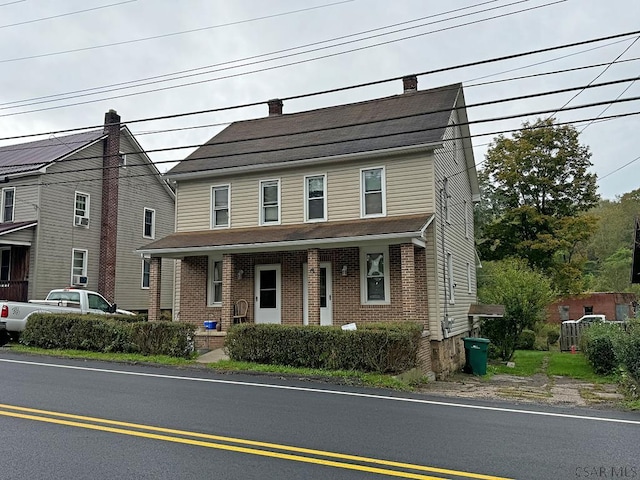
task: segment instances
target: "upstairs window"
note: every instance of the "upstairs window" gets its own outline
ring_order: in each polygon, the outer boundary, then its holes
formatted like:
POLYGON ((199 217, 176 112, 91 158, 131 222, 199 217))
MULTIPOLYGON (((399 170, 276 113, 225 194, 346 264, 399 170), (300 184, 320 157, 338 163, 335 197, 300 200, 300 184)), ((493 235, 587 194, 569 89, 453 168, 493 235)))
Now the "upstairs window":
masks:
POLYGON ((119 152, 119 167, 124 168, 126 168, 127 164, 127 156, 125 153, 121 152, 119 152))
POLYGON ((326 221, 326 207, 327 203, 326 188, 326 175, 305 176, 305 221, 326 221))
POLYGON ((222 228, 230 226, 230 185, 222 185, 220 186, 213 186, 211 196, 211 228, 222 228))
POLYGON ((88 227, 89 223, 89 216, 90 198, 89 194, 84 193, 80 192, 75 192, 74 211, 74 225, 88 227))
POLYGON ((14 222, 14 209, 15 191, 15 187, 2 188, 2 222, 14 222))
POLYGON ((155 210, 148 208, 144 208, 144 218, 143 237, 152 239, 155 238, 155 210))
POLYGON ((280 180, 267 180, 260 182, 260 224, 280 224, 280 180))
POLYGON ((361 169, 361 216, 365 217, 386 216, 385 182, 385 171, 383 167, 367 169, 361 169))

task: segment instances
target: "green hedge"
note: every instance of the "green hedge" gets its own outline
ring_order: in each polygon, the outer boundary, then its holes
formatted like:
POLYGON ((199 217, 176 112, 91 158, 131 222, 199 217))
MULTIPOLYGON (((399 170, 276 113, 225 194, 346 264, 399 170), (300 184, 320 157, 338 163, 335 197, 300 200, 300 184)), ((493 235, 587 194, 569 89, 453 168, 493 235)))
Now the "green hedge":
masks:
POLYGON ((176 357, 190 357, 193 351, 194 327, 188 324, 168 322, 133 322, 131 317, 117 316, 66 314, 33 314, 29 319, 20 340, 25 345, 48 349, 72 349, 105 352, 138 353, 146 355, 168 355, 176 357))
POLYGON ((618 367, 620 363, 617 352, 624 331, 617 325, 595 324, 583 331, 581 339, 581 349, 596 373, 605 375, 613 373, 618 367))
POLYGON ((225 344, 231 358, 235 360, 300 367, 324 369, 370 371, 384 373, 397 373, 416 367, 422 326, 414 323, 394 323, 358 326, 358 330, 343 330, 337 327, 268 325, 264 324, 241 324, 230 329, 226 337, 225 344))
POLYGON ((536 334, 533 330, 525 329, 519 335, 516 345, 516 349, 525 350, 533 350, 535 344, 536 338, 536 334))

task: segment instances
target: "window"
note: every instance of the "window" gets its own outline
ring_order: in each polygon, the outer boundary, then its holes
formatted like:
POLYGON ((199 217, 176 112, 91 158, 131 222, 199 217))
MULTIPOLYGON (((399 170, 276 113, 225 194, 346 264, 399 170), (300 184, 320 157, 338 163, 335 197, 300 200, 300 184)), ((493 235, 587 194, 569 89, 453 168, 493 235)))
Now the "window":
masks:
POLYGON ((150 286, 150 271, 151 263, 150 258, 142 258, 142 272, 141 289, 148 289, 150 286))
POLYGON ((230 208, 229 193, 230 189, 229 185, 213 186, 212 188, 211 199, 211 228, 230 227, 230 208))
POLYGON ((385 171, 383 167, 367 169, 361 169, 361 217, 376 216, 382 216, 386 215, 385 182, 385 171))
POLYGON ((469 216, 468 207, 468 203, 465 199, 463 207, 464 209, 463 215, 464 213, 464 220, 465 238, 469 239, 469 216))
POLYGON ((11 252, 10 248, 3 248, 0 252, 0 281, 5 282, 10 281, 10 268, 11 252))
POLYGON ((326 194, 326 175, 317 175, 315 176, 309 176, 305 177, 305 221, 326 221, 326 216, 327 197, 326 194))
POLYGON ((143 237, 152 239, 155 238, 155 210, 148 208, 144 208, 144 218, 143 237))
POLYGON ((468 261, 467 263, 467 273, 468 293, 471 294, 472 294, 473 290, 472 289, 472 274, 471 265, 468 261))
POLYGON ((84 193, 80 192, 75 192, 74 209, 74 226, 83 226, 88 227, 89 223, 90 202, 90 198, 89 194, 84 193))
POLYGON ((593 314, 593 306, 584 306, 584 315, 589 315, 593 314))
POLYGON ((15 187, 11 187, 7 188, 2 188, 2 222, 13 222, 14 218, 14 209, 15 191, 15 187))
POLYGON ((390 304, 390 297, 389 264, 388 260, 389 256, 388 246, 381 246, 361 249, 361 298, 363 304, 390 304))
POLYGON ((89 309, 99 310, 105 312, 109 312, 111 306, 101 295, 93 293, 88 293, 87 295, 88 297, 89 309))
POLYGON ((79 283, 79 277, 86 277, 87 273, 87 263, 88 251, 81 249, 72 249, 72 276, 71 285, 79 283))
POLYGON ((209 264, 208 285, 208 305, 220 305, 222 302, 222 261, 218 258, 210 258, 209 264))
POLYGON ((260 203, 261 207, 260 216, 260 224, 280 224, 280 180, 268 180, 260 182, 260 203))
POLYGON ((127 164, 127 156, 125 153, 121 152, 119 152, 119 166, 122 168, 126 168, 127 164))
POLYGON ((455 304, 455 292, 454 292, 456 285, 454 281, 453 274, 453 256, 451 253, 447 253, 447 284, 449 300, 449 304, 455 304))
POLYGON ((445 220, 447 223, 451 223, 450 209, 451 205, 450 204, 450 200, 451 196, 449 193, 449 187, 448 180, 446 177, 444 180, 443 192, 443 196, 445 220))

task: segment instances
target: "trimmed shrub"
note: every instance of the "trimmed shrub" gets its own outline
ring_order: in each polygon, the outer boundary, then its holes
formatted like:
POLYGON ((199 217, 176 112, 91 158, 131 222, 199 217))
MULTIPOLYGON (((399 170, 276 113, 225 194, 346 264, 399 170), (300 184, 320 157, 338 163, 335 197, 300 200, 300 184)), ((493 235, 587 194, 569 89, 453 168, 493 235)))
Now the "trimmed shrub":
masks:
POLYGON ((35 314, 30 316, 20 341, 25 345, 48 349, 73 349, 103 352, 140 353, 144 355, 160 354, 188 358, 193 351, 193 342, 194 326, 167 322, 150 323, 146 322, 132 322, 132 316, 114 316, 71 314, 35 314))
POLYGON ((533 330, 525 329, 520 334, 516 345, 516 349, 527 350, 533 350, 535 343, 536 339, 536 335, 533 330))
POLYGON ((271 364, 323 369, 371 371, 385 373, 397 373, 416 367, 422 326, 414 323, 384 324, 365 325, 354 331, 345 331, 338 327, 268 325, 260 324, 240 324, 230 329, 226 337, 225 344, 231 358, 235 360, 271 364))
POLYGON ((591 326, 583 332, 581 340, 581 349, 596 373, 605 375, 613 373, 618 367, 620 363, 617 353, 622 340, 623 330, 616 325, 595 324, 591 326))
POLYGON ((627 334, 620 336, 619 346, 616 352, 620 361, 634 381, 640 384, 640 321, 635 320, 630 323, 627 328, 627 334))

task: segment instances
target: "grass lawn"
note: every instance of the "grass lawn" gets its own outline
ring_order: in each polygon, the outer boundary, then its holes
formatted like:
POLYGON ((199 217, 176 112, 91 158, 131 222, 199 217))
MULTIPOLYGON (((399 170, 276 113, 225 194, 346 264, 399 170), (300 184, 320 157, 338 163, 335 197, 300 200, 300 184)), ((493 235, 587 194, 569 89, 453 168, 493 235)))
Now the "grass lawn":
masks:
POLYGON ((544 351, 535 351, 520 350, 516 351, 512 360, 515 364, 515 368, 507 367, 503 362, 491 361, 487 369, 488 373, 501 374, 508 374, 522 376, 529 376, 543 371, 543 365, 550 352, 544 351))

